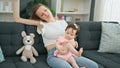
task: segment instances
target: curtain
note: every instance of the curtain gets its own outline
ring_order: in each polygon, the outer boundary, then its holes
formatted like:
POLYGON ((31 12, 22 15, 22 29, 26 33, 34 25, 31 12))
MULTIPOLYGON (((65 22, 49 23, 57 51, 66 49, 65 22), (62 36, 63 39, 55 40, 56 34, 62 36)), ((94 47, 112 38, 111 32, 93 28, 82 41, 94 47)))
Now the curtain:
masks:
POLYGON ((96 9, 95 16, 93 17, 97 17, 93 20, 98 21, 116 21, 120 22, 120 6, 119 8, 120 4, 120 0, 97 0, 96 2, 96 6, 98 6, 94 9, 96 9), (98 2, 101 4, 97 5, 97 3, 98 2))

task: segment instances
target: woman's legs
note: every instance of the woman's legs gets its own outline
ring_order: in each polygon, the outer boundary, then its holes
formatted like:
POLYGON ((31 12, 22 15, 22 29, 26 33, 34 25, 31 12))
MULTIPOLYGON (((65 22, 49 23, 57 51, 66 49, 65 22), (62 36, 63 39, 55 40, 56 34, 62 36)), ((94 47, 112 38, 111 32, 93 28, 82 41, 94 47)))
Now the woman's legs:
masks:
MULTIPOLYGON (((49 65, 53 68, 72 68, 70 64, 66 61, 60 58, 58 58, 54 56, 54 51, 57 49, 54 48, 50 50, 49 49, 48 54, 47 61, 49 65)), ((82 56, 80 57, 74 56, 74 58, 76 61, 76 63, 80 66, 78 67, 86 66, 86 68, 98 68, 98 64, 95 62, 89 59, 82 56)))
POLYGON ((50 50, 49 49, 48 54, 47 61, 50 66, 50 67, 55 68, 72 68, 70 64, 66 61, 60 58, 58 58, 54 56, 54 51, 57 49, 54 48, 50 50))
POLYGON ((86 66, 86 68, 98 68, 98 64, 95 62, 89 59, 82 56, 80 57, 74 56, 74 58, 79 66, 86 66))

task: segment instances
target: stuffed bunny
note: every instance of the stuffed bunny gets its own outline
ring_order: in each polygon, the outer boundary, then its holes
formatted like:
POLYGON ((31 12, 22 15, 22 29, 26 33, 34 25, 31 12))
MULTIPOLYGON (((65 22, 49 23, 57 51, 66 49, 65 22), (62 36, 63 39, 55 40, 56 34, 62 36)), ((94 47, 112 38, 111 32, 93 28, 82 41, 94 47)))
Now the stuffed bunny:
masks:
POLYGON ((22 61, 26 62, 28 58, 29 60, 30 58, 30 61, 32 64, 36 62, 36 60, 33 56, 33 55, 38 56, 38 52, 36 50, 32 45, 34 44, 34 39, 35 35, 32 33, 29 34, 31 35, 26 35, 25 31, 21 31, 23 32, 21 33, 23 38, 23 42, 24 46, 17 50, 16 54, 18 55, 19 54, 22 52, 22 56, 21 57, 22 61))

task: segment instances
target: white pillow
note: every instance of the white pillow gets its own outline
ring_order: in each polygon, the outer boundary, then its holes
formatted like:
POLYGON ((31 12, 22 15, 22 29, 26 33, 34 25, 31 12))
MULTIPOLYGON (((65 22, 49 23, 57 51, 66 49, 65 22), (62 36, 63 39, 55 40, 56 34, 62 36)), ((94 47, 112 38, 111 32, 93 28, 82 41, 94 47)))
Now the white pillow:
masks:
POLYGON ((5 61, 5 60, 2 50, 0 45, 0 63, 4 61, 5 61))
POLYGON ((102 23, 102 31, 100 44, 98 52, 102 52, 115 53, 120 53, 120 24, 108 23, 102 23))

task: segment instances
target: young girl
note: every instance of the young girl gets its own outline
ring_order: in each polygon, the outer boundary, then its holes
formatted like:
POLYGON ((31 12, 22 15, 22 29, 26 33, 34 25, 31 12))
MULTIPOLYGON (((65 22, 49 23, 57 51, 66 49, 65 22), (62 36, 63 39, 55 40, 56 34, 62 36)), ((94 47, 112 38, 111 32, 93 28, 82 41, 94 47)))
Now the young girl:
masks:
MULTIPOLYGON (((54 56, 54 51, 56 50, 55 45, 56 47, 56 40, 59 36, 64 35, 65 31, 64 31, 67 25, 67 23, 63 20, 56 20, 53 16, 49 9, 45 6, 41 4, 36 5, 33 9, 32 15, 31 15, 30 19, 25 19, 20 17, 19 14, 19 0, 15 0, 13 1, 14 3, 13 8, 14 6, 13 13, 14 11, 13 15, 16 22, 17 23, 21 23, 29 25, 33 25, 37 27, 37 32, 42 35, 43 41, 45 45, 44 45, 48 53, 47 58, 47 63, 48 63, 50 67, 55 68, 72 68, 72 67, 69 63, 64 60, 63 60, 60 58, 54 56)), ((74 58, 79 66, 84 66, 85 64, 87 68, 98 68, 97 62, 96 64, 94 61, 93 61, 87 58, 82 56, 80 57, 74 56, 74 58)))
POLYGON ((54 55, 55 56, 59 57, 65 60, 71 64, 73 68, 79 68, 79 67, 76 62, 73 56, 76 55, 79 57, 80 57, 83 51, 83 48, 81 48, 80 47, 79 52, 73 47, 78 47, 78 43, 73 39, 77 36, 79 30, 79 26, 76 24, 70 24, 72 25, 68 25, 65 30, 65 36, 60 36, 57 40, 56 49, 58 50, 55 50, 54 55))

